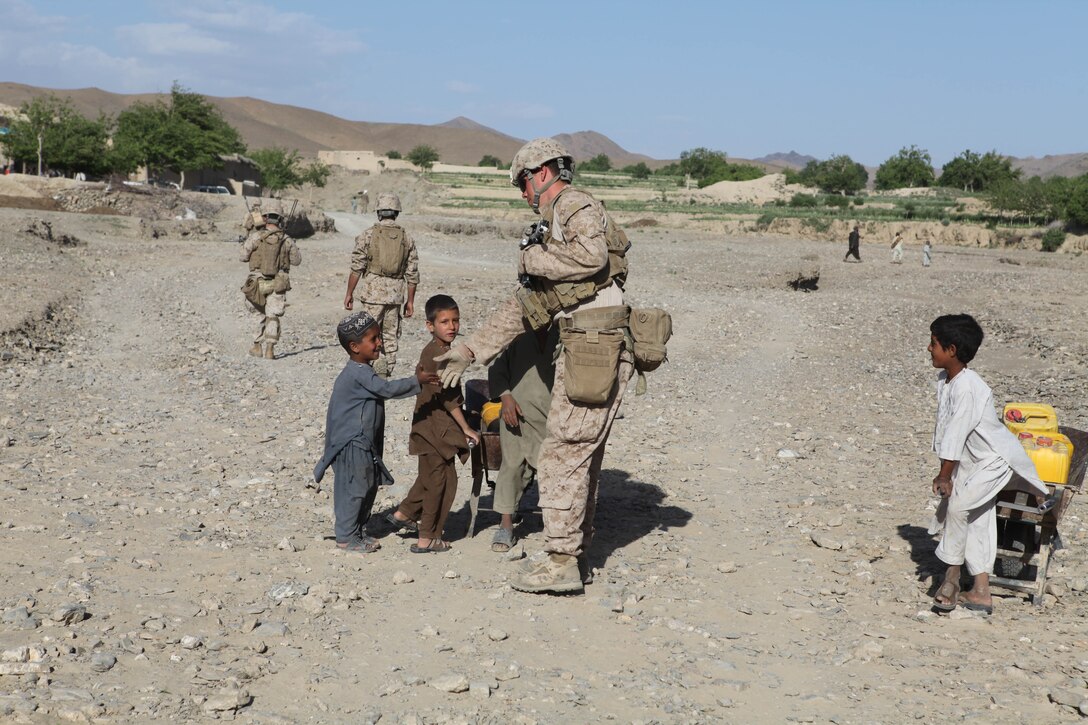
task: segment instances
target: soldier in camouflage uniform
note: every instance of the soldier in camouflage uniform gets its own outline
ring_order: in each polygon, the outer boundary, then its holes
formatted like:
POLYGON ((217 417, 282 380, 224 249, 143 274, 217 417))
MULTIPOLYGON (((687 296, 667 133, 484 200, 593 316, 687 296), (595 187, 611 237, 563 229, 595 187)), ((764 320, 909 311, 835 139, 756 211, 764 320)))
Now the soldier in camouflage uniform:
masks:
POLYGON ((383 343, 383 355, 373 365, 375 372, 384 377, 391 377, 395 365, 399 343, 402 311, 405 319, 414 315, 414 298, 419 281, 418 256, 414 241, 395 221, 401 210, 399 196, 391 193, 381 193, 376 201, 378 222, 357 237, 351 259, 351 266, 344 303, 345 310, 353 310, 356 289, 361 277, 362 285, 357 296, 362 310, 368 312, 377 320, 381 330, 383 343))
MULTIPOLYGON (((471 362, 489 363, 529 326, 537 330, 554 324, 567 329, 575 312, 583 319, 596 317, 595 329, 612 330, 628 326, 621 283, 626 273, 626 245, 613 250, 613 225, 602 205, 590 195, 570 186, 573 176, 573 158, 554 138, 533 139, 519 150, 511 166, 511 179, 528 203, 550 226, 542 243, 522 247, 518 271, 525 273, 529 288, 522 287, 475 332, 438 359, 448 362, 442 377, 445 384, 455 384, 471 362)), ((633 370, 633 355, 626 347, 621 351, 616 378, 604 404, 588 405, 569 399, 566 388, 565 355, 557 358, 545 436, 538 455, 539 502, 544 519, 545 555, 529 558, 510 582, 514 589, 530 592, 579 592, 592 578, 585 554, 592 540, 598 480, 608 435, 633 370)))
POLYGON ((250 273, 243 290, 253 309, 261 315, 260 329, 250 350, 250 355, 271 359, 275 358, 274 347, 280 336, 280 319, 285 312, 286 292, 290 290, 289 272, 292 266, 301 265, 301 253, 296 243, 280 227, 282 219, 278 213, 268 212, 262 216, 262 227, 254 228, 241 247, 240 260, 249 264, 250 273))

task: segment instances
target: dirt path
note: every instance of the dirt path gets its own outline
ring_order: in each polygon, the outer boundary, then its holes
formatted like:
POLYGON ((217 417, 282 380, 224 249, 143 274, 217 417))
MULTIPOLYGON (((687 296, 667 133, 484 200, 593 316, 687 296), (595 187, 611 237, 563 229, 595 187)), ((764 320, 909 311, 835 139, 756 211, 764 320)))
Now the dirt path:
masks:
MULTIPOLYGON (((1038 609, 1015 597, 1000 598, 992 620, 929 616, 928 575, 937 569, 928 537, 932 371, 924 354, 929 319, 951 309, 977 312, 990 334, 976 366, 1002 399, 1050 399, 1069 425, 1088 427, 1086 323, 1061 311, 1086 303, 1084 260, 1022 253, 1007 265, 994 253, 938 254, 935 268, 839 263, 839 248, 813 242, 725 239, 700 232, 657 229, 636 233, 629 295, 636 304, 666 306, 676 319, 669 364, 651 378, 648 395, 626 399, 605 460, 593 561, 600 573, 584 597, 537 597, 515 593, 504 584, 511 564, 488 551, 494 516, 484 511, 480 535, 465 539, 467 471, 448 530, 456 548, 449 555, 419 557, 394 535, 370 558, 333 551, 328 493, 305 488, 321 448, 326 397, 345 357, 335 342, 352 236, 370 220, 338 213, 339 235, 303 241, 304 264, 293 272, 279 360, 246 357, 255 322, 242 306, 236 244, 222 241, 138 241, 129 227, 88 232, 80 324, 63 349, 43 362, 0 367, 8 446, 0 451, 0 529, 4 537, 1 650, 40 647, 51 673, 0 677, 0 713, 36 722, 81 718, 132 721, 201 719, 220 711, 253 722, 599 722, 859 722, 980 718, 1002 722, 1059 722, 1076 718, 1047 693, 1088 693, 1084 680, 1087 533, 1078 499, 1063 531, 1068 546, 1054 566, 1056 596, 1038 609), (819 291, 805 294, 776 287, 766 272, 806 252, 824 258, 819 291), (66 604, 83 605, 89 618, 66 626, 53 617, 66 604), (1005 289, 1048 291, 1009 301, 1005 289)), ((460 239, 406 217, 423 255, 420 301, 439 290, 455 295, 469 330, 512 288, 514 242, 487 234, 460 239)), ((388 404, 387 459, 398 482, 378 504, 395 503, 415 475, 406 445, 411 400, 388 404)), ((427 338, 420 320, 405 322, 401 358, 414 361, 427 338)), ((529 513, 521 531, 529 554, 540 546, 540 517, 529 513)))

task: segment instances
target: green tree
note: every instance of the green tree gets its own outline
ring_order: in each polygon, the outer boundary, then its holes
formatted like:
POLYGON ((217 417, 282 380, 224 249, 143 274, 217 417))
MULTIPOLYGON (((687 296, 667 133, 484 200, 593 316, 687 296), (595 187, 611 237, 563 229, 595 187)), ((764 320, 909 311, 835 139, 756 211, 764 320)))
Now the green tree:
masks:
POLYGON ((864 166, 854 161, 847 155, 837 155, 825 161, 810 161, 797 176, 798 183, 816 187, 827 193, 853 194, 863 189, 868 182, 868 173, 864 166))
POLYGON ((481 159, 478 164, 479 167, 485 167, 502 168, 504 165, 497 157, 486 153, 481 159))
POLYGON ((80 171, 96 175, 109 171, 113 161, 108 142, 112 120, 104 115, 94 120, 86 118, 76 112, 70 101, 47 94, 22 105, 19 117, 13 120, 8 133, 0 139, 12 160, 26 164, 37 164, 39 176, 47 169, 69 173, 80 171))
POLYGON ((681 153, 679 165, 679 169, 682 174, 690 176, 697 181, 701 181, 710 177, 721 171, 727 163, 727 157, 725 152, 712 150, 704 147, 700 147, 688 150, 681 153))
POLYGON ((903 188, 926 187, 930 186, 936 181, 929 152, 912 145, 901 149, 896 156, 889 158, 879 167, 875 175, 875 187, 882 190, 903 188))
POLYGON ((273 192, 300 185, 303 181, 302 173, 299 167, 300 156, 298 150, 288 150, 282 147, 274 146, 269 148, 259 149, 249 154, 261 173, 263 186, 273 192))
POLYGON ((407 160, 426 171, 430 170, 436 162, 440 159, 439 152, 434 148, 428 145, 422 144, 413 148, 407 155, 407 160))
POLYGON ((1067 186, 1064 207, 1064 216, 1068 222, 1082 228, 1088 228, 1088 173, 1070 181, 1067 186))
POLYGON ((612 170, 612 163, 610 159, 606 154, 600 153, 579 165, 580 171, 591 172, 606 172, 612 170))
POLYGON ((968 149, 944 165, 939 181, 940 186, 962 189, 967 192, 985 191, 997 185, 1020 178, 1021 172, 1012 168, 1011 160, 993 151, 980 155, 968 149))
POLYGON ((20 106, 20 117, 13 119, 8 133, 0 139, 8 154, 14 161, 37 164, 37 175, 42 176, 48 163, 50 150, 47 139, 55 127, 60 124, 64 115, 72 112, 70 102, 62 101, 53 94, 36 97, 20 106))
POLYGON ((390 150, 386 152, 385 156, 389 159, 393 160, 397 160, 402 159, 401 153, 397 150, 390 150))
POLYGON ((313 189, 325 187, 331 174, 331 168, 320 160, 316 160, 300 170, 299 176, 301 183, 310 184, 308 200, 312 202, 313 189))
POLYGON ((648 166, 643 162, 638 162, 637 164, 629 165, 622 169, 623 173, 628 174, 634 178, 640 180, 649 178, 652 172, 648 166))
POLYGON ((180 174, 183 188, 185 171, 206 168, 219 168, 222 164, 221 156, 246 151, 240 135, 222 116, 218 109, 203 96, 192 92, 175 83, 172 88, 169 102, 159 101, 149 104, 137 103, 119 115, 114 142, 119 165, 135 166, 144 165, 150 174, 153 170, 165 168, 180 174))

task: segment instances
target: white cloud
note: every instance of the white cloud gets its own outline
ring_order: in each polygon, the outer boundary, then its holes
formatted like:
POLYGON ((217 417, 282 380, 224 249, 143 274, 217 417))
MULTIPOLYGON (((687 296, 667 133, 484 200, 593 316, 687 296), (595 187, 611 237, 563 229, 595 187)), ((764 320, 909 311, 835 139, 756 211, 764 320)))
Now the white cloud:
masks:
POLYGON ((230 43, 199 31, 186 23, 141 23, 119 27, 116 31, 118 38, 128 43, 135 51, 154 56, 172 57, 184 54, 210 56, 228 56, 235 50, 230 43))
POLYGON ((236 40, 266 37, 280 43, 288 43, 294 53, 310 53, 326 56, 349 54, 365 51, 365 46, 353 32, 323 25, 311 15, 299 12, 286 12, 266 4, 241 0, 196 0, 187 3, 163 5, 166 11, 193 26, 207 32, 224 31, 236 40))
POLYGON ((470 94, 477 93, 481 90, 479 87, 473 84, 457 80, 446 81, 445 87, 450 92, 462 94, 470 94))
POLYGON ((96 47, 61 42, 21 45, 13 55, 17 67, 40 72, 60 68, 64 69, 63 82, 47 81, 46 85, 69 88, 106 85, 108 79, 110 89, 126 92, 143 92, 162 84, 162 70, 138 59, 112 56, 96 47))

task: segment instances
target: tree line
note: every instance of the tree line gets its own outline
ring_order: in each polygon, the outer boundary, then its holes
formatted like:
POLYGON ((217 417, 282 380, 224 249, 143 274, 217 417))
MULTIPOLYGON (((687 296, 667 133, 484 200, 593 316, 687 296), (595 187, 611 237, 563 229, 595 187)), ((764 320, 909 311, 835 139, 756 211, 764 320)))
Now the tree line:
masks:
MULTIPOLYGON (((102 114, 93 120, 82 116, 69 100, 50 95, 39 96, 21 106, 19 116, 11 119, 8 133, 0 137, 6 153, 12 160, 36 169, 39 175, 52 171, 68 175, 80 172, 97 177, 132 174, 141 166, 146 168, 151 179, 166 169, 178 174, 184 183, 185 172, 197 169, 221 168, 223 156, 247 152, 239 133, 206 98, 175 83, 168 98, 149 102, 136 102, 114 117, 102 114)), ((274 191, 307 183, 323 187, 329 173, 328 167, 319 161, 303 167, 298 151, 275 148, 255 150, 249 154, 262 174, 265 188, 274 191)))

